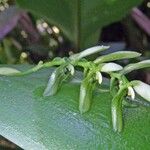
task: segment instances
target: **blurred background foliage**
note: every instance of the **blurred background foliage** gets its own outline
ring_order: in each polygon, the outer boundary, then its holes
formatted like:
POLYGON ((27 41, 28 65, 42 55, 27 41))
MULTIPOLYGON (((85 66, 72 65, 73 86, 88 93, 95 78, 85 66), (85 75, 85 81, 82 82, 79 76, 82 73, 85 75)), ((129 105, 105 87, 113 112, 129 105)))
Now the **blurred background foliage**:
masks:
MULTIPOLYGON (((8 64, 37 63, 41 60, 44 61, 48 61, 57 56, 67 56, 78 51, 81 51, 85 48, 99 44, 110 45, 111 47, 107 53, 122 50, 134 50, 144 54, 141 59, 150 58, 150 0, 128 0, 124 1, 116 0, 61 0, 16 0, 0 0, 0 64, 8 64)), ((138 78, 150 84, 150 71, 136 72, 129 76, 132 78, 138 78)), ((128 63, 127 59, 124 63, 124 64, 128 63)))
POLYGON ((46 61, 58 56, 64 56, 84 49, 85 48, 98 44, 102 44, 111 45, 111 48, 109 52, 126 49, 136 50, 142 52, 145 56, 149 56, 149 38, 150 32, 148 28, 150 24, 149 18, 149 1, 135 0, 120 1, 116 0, 89 1, 73 0, 72 1, 64 0, 60 1, 56 0, 45 0, 41 2, 40 0, 16 0, 18 1, 10 0, 1 0, 0 7, 0 37, 1 41, 0 46, 0 63, 36 63, 40 60, 46 61), (138 8, 131 9, 138 4, 138 8))
POLYGON ((102 27, 115 21, 119 20, 128 13, 128 12, 133 6, 137 5, 142 1, 140 0, 128 0, 124 1, 114 0, 100 0, 102 1, 96 0, 93 1, 89 0, 44 0, 41 5, 41 0, 29 0, 31 1, 23 0, 17 0, 18 4, 22 7, 28 10, 34 14, 40 16, 44 16, 45 19, 51 23, 54 24, 60 28, 62 32, 66 35, 69 40, 72 41, 73 45, 77 51, 87 48, 90 46, 97 44, 98 38, 102 27))

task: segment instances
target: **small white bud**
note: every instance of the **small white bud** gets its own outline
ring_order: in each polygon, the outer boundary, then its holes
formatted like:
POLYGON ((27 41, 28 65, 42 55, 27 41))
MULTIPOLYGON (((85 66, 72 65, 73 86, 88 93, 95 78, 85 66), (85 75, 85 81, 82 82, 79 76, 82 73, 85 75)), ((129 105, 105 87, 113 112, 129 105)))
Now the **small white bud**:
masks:
POLYGON ((67 67, 71 74, 72 75, 74 75, 75 72, 74 67, 73 65, 69 64, 67 67))
POLYGON ((96 80, 98 80, 98 83, 101 84, 102 82, 102 74, 100 72, 96 72, 96 80))
POLYGON ((132 87, 130 85, 128 88, 128 96, 131 96, 131 99, 134 100, 135 98, 135 93, 132 87))
POLYGON ((42 65, 43 63, 43 61, 39 61, 38 65, 42 65))

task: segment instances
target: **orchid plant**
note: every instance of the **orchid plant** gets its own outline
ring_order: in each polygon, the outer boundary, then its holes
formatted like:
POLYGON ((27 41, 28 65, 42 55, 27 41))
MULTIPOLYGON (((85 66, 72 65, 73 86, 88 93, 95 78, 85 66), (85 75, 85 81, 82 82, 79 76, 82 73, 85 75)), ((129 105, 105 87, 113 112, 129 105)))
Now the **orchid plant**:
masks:
POLYGON ((69 57, 60 58, 60 57, 56 58, 49 62, 43 63, 41 60, 38 65, 24 72, 12 68, 4 67, 0 67, 0 75, 13 76, 20 76, 29 74, 37 71, 43 68, 48 68, 54 66, 58 66, 53 72, 50 77, 47 85, 43 94, 43 96, 51 96, 57 93, 61 86, 63 82, 69 81, 75 74, 75 68, 80 66, 83 70, 83 74, 84 76, 80 86, 79 101, 79 110, 81 114, 86 112, 90 110, 91 103, 93 95, 94 90, 97 84, 102 84, 103 78, 102 74, 107 73, 110 77, 110 93, 112 96, 111 107, 112 121, 113 129, 118 132, 122 131, 123 125, 123 115, 122 115, 124 103, 123 103, 129 95, 133 101, 135 98, 135 92, 149 102, 150 102, 150 85, 138 80, 129 81, 126 76, 129 72, 136 70, 150 67, 150 60, 146 60, 136 63, 130 64, 124 67, 118 64, 113 62, 114 61, 124 59, 129 59, 138 57, 142 54, 136 52, 130 51, 121 51, 112 53, 105 55, 99 57, 93 61, 88 61, 85 57, 108 49, 110 46, 94 46, 96 47, 89 48, 79 53, 74 54, 69 57))

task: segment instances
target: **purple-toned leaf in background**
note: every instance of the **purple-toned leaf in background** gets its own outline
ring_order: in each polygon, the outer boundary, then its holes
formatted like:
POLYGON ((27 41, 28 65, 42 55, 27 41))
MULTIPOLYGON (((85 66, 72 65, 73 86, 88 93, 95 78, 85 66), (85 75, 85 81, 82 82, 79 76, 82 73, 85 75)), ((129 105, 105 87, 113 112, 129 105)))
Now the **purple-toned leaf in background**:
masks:
POLYGON ((0 40, 4 38, 16 25, 20 17, 20 15, 22 12, 22 10, 15 7, 11 7, 9 8, 4 11, 0 13, 0 40))
POLYGON ((133 19, 146 33, 150 36, 150 19, 141 11, 137 8, 134 8, 131 13, 131 15, 133 19))
POLYGON ((0 13, 0 40, 1 40, 10 32, 15 28, 18 23, 20 24, 21 28, 22 29, 26 31, 30 36, 30 41, 35 42, 39 40, 39 35, 30 18, 26 12, 14 6, 12 6, 10 7, 4 11, 0 13))

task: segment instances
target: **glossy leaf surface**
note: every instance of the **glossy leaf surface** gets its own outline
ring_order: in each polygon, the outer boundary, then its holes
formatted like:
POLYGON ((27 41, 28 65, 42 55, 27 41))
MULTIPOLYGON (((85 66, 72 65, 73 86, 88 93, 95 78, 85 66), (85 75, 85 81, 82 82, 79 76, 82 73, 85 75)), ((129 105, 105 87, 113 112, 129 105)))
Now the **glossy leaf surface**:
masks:
MULTIPOLYGON (((150 129, 149 123, 150 121, 150 107, 140 107, 127 109, 126 107, 124 110, 124 130, 119 134, 113 132, 111 120, 111 96, 106 92, 95 91, 93 98, 93 103, 90 111, 82 115, 80 114, 78 109, 79 83, 79 79, 76 74, 75 77, 74 82, 63 85, 59 92, 55 96, 43 97, 43 91, 47 83, 49 75, 53 69, 49 69, 45 70, 42 70, 36 73, 22 77, 0 77, 0 134, 17 144, 24 149, 31 149, 35 150, 39 149, 46 150, 56 150, 61 149, 65 150, 76 149, 81 150, 86 149, 95 150, 99 149, 103 150, 108 149, 113 149, 115 150, 124 149, 128 150, 133 149, 149 149, 150 129)), ((22 67, 17 69, 21 70, 22 67)))

